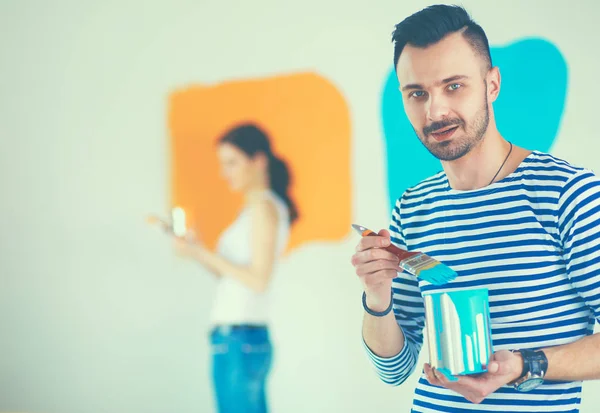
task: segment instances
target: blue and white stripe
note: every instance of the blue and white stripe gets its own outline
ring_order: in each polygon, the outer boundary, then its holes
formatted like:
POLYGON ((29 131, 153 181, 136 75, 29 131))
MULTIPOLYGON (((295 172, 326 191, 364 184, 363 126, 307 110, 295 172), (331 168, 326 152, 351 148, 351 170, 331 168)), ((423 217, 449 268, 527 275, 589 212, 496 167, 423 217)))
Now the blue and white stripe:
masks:
MULTIPOLYGON (((489 288, 493 349, 542 348, 570 343, 593 333, 594 323, 600 319, 600 179, 588 170, 576 167, 551 155, 534 151, 507 177, 485 188, 467 191, 457 191, 450 188, 445 174, 441 172, 406 191, 398 201, 393 211, 390 230, 394 244, 412 251, 422 251, 452 267, 460 275, 443 289, 478 287, 489 288)), ((477 406, 454 392, 429 385, 423 374, 415 390, 413 412, 577 412, 581 396, 581 382, 547 382, 529 393, 520 393, 505 385, 477 406)), ((415 369, 423 341, 424 313, 421 291, 441 291, 440 287, 416 279, 407 273, 399 273, 393 284, 395 316, 406 337, 404 349, 396 356, 389 358, 378 357, 364 345, 382 381, 392 385, 402 384, 415 369)))

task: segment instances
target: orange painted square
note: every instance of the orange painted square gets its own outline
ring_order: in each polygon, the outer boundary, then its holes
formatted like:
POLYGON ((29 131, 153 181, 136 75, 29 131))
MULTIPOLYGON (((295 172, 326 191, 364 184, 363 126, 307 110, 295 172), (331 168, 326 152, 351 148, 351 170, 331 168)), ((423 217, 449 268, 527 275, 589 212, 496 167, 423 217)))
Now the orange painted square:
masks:
POLYGON ((271 141, 273 152, 287 162, 292 178, 290 194, 297 204, 300 216, 293 227, 288 250, 309 241, 338 241, 348 234, 351 222, 350 117, 346 102, 334 85, 313 72, 260 79, 241 80, 212 85, 199 85, 176 91, 170 95, 168 120, 171 142, 171 165, 172 203, 185 209, 189 224, 209 247, 214 247, 221 232, 234 220, 242 205, 241 196, 231 193, 221 175, 216 153, 216 142, 223 133, 238 123, 253 121, 266 131, 271 141))

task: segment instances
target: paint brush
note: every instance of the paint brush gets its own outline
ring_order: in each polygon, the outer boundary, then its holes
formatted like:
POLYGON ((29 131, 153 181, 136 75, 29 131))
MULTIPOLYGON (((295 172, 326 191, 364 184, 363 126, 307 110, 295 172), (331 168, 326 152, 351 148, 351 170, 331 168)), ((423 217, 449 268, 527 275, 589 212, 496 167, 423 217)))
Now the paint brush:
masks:
POLYGON ((171 223, 155 215, 148 216, 145 221, 150 224, 157 224, 162 227, 165 231, 173 233, 176 237, 185 237, 189 235, 186 226, 186 217, 185 212, 182 208, 178 207, 174 207, 171 211, 171 223))
POLYGON ((165 220, 155 215, 151 215, 146 217, 146 222, 149 224, 153 225, 157 225, 167 232, 173 232, 173 228, 172 224, 165 220))
MULTIPOLYGON (((399 267, 418 278, 436 285, 443 285, 455 279, 458 274, 449 267, 424 253, 418 251, 410 252, 397 247, 391 243, 385 250, 391 252, 399 258, 399 267)), ((356 224, 352 224, 352 228, 356 230, 361 236, 377 236, 378 234, 367 228, 356 224)))

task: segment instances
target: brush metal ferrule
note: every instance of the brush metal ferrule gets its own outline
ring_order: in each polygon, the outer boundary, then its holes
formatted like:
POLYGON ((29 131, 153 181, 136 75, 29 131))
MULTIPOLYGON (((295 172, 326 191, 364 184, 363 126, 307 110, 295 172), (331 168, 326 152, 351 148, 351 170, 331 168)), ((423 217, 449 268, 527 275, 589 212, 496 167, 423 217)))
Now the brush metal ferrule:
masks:
POLYGON ((436 262, 433 258, 421 253, 419 254, 404 260, 400 262, 400 266, 407 271, 413 274, 417 273, 421 268, 427 267, 436 262))

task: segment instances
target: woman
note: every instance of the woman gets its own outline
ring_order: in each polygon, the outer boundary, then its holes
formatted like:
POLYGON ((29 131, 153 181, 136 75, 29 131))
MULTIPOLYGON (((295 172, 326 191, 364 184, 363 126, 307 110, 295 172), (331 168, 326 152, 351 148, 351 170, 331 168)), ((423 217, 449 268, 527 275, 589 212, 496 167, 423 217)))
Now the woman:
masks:
POLYGON ((273 154, 266 134, 254 124, 244 124, 228 131, 218 142, 218 154, 223 174, 232 189, 243 193, 245 200, 243 208, 237 218, 222 234, 215 254, 198 244, 178 240, 180 252, 198 261, 217 275, 219 279, 211 321, 213 327, 210 336, 213 358, 213 377, 218 408, 220 412, 267 412, 265 388, 272 358, 272 347, 269 335, 268 286, 277 260, 287 244, 290 226, 298 216, 295 205, 288 195, 289 175, 285 163, 273 154))

